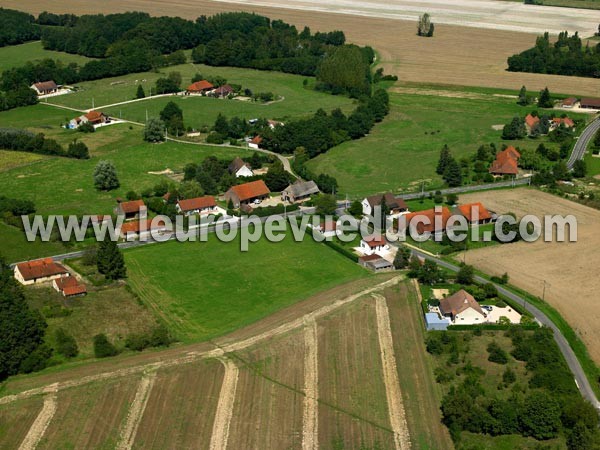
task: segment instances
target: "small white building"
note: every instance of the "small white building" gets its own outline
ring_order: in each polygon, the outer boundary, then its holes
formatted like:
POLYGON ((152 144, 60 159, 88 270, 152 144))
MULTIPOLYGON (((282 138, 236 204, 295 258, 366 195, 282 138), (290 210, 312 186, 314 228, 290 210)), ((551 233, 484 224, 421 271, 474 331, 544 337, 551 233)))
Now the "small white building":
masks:
POLYGON ((29 261, 17 264, 14 268, 14 278, 22 284, 25 285, 30 285, 53 281, 53 280, 61 277, 70 275, 67 269, 60 264, 54 262, 52 258, 45 258, 41 259, 29 261))
POLYGON ((58 91, 58 85, 52 80, 43 82, 35 83, 29 87, 35 91, 39 97, 40 96, 46 95, 54 93, 58 91))
POLYGON ((394 216, 403 213, 408 212, 408 206, 402 198, 396 198, 392 193, 388 192, 388 193, 369 196, 362 200, 363 215, 369 216, 373 215, 376 207, 381 205, 384 199, 389 212, 388 214, 394 216))
POLYGON ((376 236, 368 236, 360 240, 360 248, 361 252, 365 255, 380 254, 389 251, 389 246, 386 241, 384 236, 376 236))
POLYGON ((243 161, 240 157, 236 157, 230 164, 228 168, 229 172, 237 178, 242 177, 252 177, 254 174, 251 168, 250 164, 243 161))
POLYGON ((337 235, 338 235, 337 222, 332 220, 328 220, 330 221, 322 221, 319 226, 318 225, 315 229, 322 233, 324 237, 333 237, 337 235))

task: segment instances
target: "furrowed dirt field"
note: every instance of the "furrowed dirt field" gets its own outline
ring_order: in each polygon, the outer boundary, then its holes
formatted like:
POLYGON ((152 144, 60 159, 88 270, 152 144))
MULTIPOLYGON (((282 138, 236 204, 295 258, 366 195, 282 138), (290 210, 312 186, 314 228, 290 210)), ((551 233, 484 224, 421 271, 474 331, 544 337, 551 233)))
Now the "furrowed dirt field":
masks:
POLYGON ((374 47, 379 53, 380 61, 388 72, 399 75, 400 82, 415 82, 502 88, 518 90, 524 84, 532 92, 548 86, 552 92, 559 93, 597 96, 600 92, 600 80, 596 79, 509 72, 505 71, 507 57, 533 46, 537 35, 546 30, 555 34, 564 29, 577 30, 589 35, 600 21, 600 11, 582 11, 565 8, 525 7, 516 2, 501 2, 491 1, 477 2, 455 1, 450 8, 446 2, 439 1, 431 3, 400 1, 382 3, 341 4, 337 2, 331 7, 315 2, 303 10, 280 8, 278 2, 269 1, 241 4, 201 0, 178 0, 169 2, 157 0, 108 0, 103 2, 79 1, 76 8, 70 2, 37 0, 3 0, 3 7, 25 10, 36 13, 46 10, 54 12, 89 13, 110 13, 139 10, 158 15, 178 15, 189 18, 229 11, 251 11, 287 21, 301 27, 308 25, 313 31, 342 29, 350 42, 374 47), (416 15, 428 11, 433 14, 433 21, 440 20, 436 25, 434 38, 426 39, 416 36, 416 15), (318 11, 324 9, 333 9, 339 13, 318 11), (389 13, 388 8, 395 9, 398 13, 389 13), (372 18, 367 16, 362 9, 367 9, 372 18), (529 33, 509 30, 529 30, 529 33), (513 27, 502 30, 497 27, 513 27))
POLYGON ((24 392, 0 397, 0 430, 15 427, 12 436, 0 433, 1 448, 173 448, 229 449, 234 448, 329 449, 382 448, 400 450, 412 448, 445 448, 446 436, 436 413, 440 400, 431 389, 434 383, 429 369, 422 373, 416 365, 406 363, 403 346, 416 346, 419 361, 424 354, 423 334, 414 287, 399 276, 372 277, 368 288, 363 280, 331 291, 317 303, 310 300, 299 308, 295 306, 283 315, 287 320, 265 330, 265 324, 244 330, 246 337, 222 339, 209 348, 190 345, 136 357, 136 364, 125 368, 117 359, 111 372, 109 359, 91 376, 84 366, 38 378, 46 383, 24 392), (432 407, 424 417, 416 399, 432 407), (418 378, 424 390, 415 394, 412 386, 418 378), (421 430, 426 426, 431 436, 424 438, 421 430), (408 326, 408 332, 397 330, 408 326), (399 337, 407 342, 396 342, 399 337))
POLYGON ((540 241, 533 243, 519 243, 489 247, 467 252, 466 260, 468 264, 473 264, 479 269, 491 275, 500 275, 505 272, 509 273, 511 283, 534 295, 541 297, 543 293, 544 279, 547 283, 545 297, 546 301, 556 308, 582 338, 596 364, 600 363, 600 308, 600 279, 595 273, 600 264, 600 236, 597 231, 600 220, 600 211, 586 207, 562 198, 531 189, 521 189, 492 191, 459 196, 461 204, 479 200, 488 208, 499 213, 513 212, 519 217, 530 213, 542 218, 545 214, 575 215, 578 223, 578 241, 574 243, 547 243, 540 241))

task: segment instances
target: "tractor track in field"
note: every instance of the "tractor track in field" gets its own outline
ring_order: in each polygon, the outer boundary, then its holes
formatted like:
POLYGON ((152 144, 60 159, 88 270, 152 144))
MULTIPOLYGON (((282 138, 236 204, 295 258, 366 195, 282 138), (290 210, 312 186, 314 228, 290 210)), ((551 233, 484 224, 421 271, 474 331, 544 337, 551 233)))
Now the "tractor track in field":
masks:
POLYGON ((318 353, 317 344, 318 342, 316 321, 313 320, 307 324, 304 330, 305 349, 304 368, 304 378, 305 382, 304 391, 305 395, 303 409, 303 425, 302 450, 318 450, 319 446, 318 435, 318 353))
POLYGON ((225 372, 218 402, 217 409, 214 420, 212 433, 209 450, 226 450, 228 442, 230 425, 232 420, 239 374, 239 369, 233 361, 227 358, 222 358, 221 360, 225 368, 225 372))
POLYGON ((144 376, 140 382, 135 396, 120 434, 120 441, 117 446, 117 450, 130 450, 134 443, 138 428, 146 407, 150 395, 156 379, 156 372, 154 371, 144 376))
POLYGON ((19 447, 19 450, 31 450, 35 449, 45 433, 57 409, 57 385, 50 385, 47 390, 47 394, 44 399, 42 408, 29 430, 23 441, 19 447))
POLYGON ((390 424, 394 433, 395 450, 406 450, 411 448, 411 444, 406 417, 398 375, 396 360, 394 351, 389 312, 385 297, 377 294, 372 295, 376 302, 377 331, 378 333, 384 381, 389 413, 390 424))

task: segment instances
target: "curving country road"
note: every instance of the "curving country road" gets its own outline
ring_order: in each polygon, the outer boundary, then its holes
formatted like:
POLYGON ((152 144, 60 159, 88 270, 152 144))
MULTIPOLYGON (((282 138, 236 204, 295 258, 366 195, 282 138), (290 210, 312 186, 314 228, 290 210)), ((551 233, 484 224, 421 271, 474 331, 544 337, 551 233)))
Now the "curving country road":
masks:
POLYGON ((583 158, 585 154, 587 148, 590 142, 594 137, 596 133, 600 130, 600 117, 598 117, 587 126, 581 134, 578 139, 574 147, 570 157, 567 163, 568 168, 572 169, 576 161, 583 158))
MULTIPOLYGON (((500 285, 493 283, 499 293, 516 302, 533 315, 539 323, 552 329, 554 338, 570 369, 573 374, 576 384, 582 396, 587 400, 600 412, 600 403, 581 365, 574 352, 560 330, 541 310, 527 302, 527 300, 500 285)), ((434 261, 440 266, 455 272, 459 272, 459 266, 437 258, 412 248, 412 253, 420 257, 434 261)), ((490 281, 479 276, 473 278, 479 283, 487 283, 490 281)))

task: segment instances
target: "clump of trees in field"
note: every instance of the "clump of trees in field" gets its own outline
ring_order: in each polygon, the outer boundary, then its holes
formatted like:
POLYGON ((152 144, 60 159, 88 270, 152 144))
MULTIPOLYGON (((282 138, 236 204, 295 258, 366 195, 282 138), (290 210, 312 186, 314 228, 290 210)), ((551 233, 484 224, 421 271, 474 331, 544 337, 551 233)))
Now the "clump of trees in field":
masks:
POLYGON ((89 159, 89 148, 82 142, 76 140, 70 143, 66 151, 58 142, 53 139, 46 138, 43 133, 35 134, 27 130, 14 128, 0 128, 0 148, 6 150, 11 150, 27 152, 45 155, 69 157, 79 159, 89 159))
POLYGON ((437 359, 443 358, 445 362, 435 369, 436 378, 439 383, 449 386, 443 399, 441 408, 444 421, 456 443, 460 442, 463 431, 494 436, 516 434, 542 441, 562 437, 566 440, 568 450, 595 449, 600 443, 597 413, 592 405, 583 400, 553 337, 553 331, 547 328, 538 328, 533 331, 527 331, 518 327, 511 327, 506 333, 512 342, 512 348, 506 348, 497 340, 493 340, 487 345, 488 361, 506 367, 503 371, 499 384, 490 387, 481 364, 470 356, 471 340, 482 339, 481 329, 474 332, 430 332, 426 341, 427 351, 437 359), (514 370, 515 360, 525 363, 528 377, 524 378, 514 370))
POLYGON ((96 259, 97 269, 99 273, 104 275, 107 280, 116 280, 125 278, 127 273, 123 255, 116 242, 110 239, 106 239, 99 243, 96 255, 96 259))
POLYGON ((451 187, 456 187, 461 185, 463 181, 462 170, 459 163, 452 155, 448 146, 444 145, 440 152, 436 173, 442 176, 445 182, 451 187))
POLYGON ((434 25, 431 21, 430 14, 426 13, 419 17, 417 31, 417 35, 425 37, 432 37, 434 33, 434 25))
POLYGON ((532 48, 508 58, 508 71, 527 72, 564 75, 600 78, 600 44, 584 46, 577 32, 570 36, 566 31, 560 33, 557 41, 552 44, 548 32, 537 38, 535 46, 532 48))
POLYGON ((94 186, 99 190, 103 190, 107 191, 115 189, 119 187, 120 185, 118 178, 116 169, 113 164, 109 161, 100 161, 96 166, 93 174, 94 180, 94 186))

